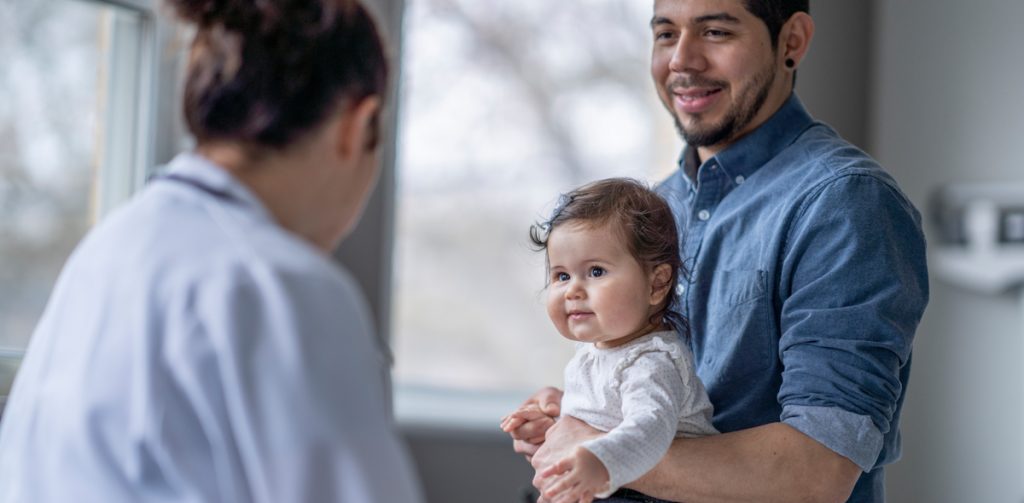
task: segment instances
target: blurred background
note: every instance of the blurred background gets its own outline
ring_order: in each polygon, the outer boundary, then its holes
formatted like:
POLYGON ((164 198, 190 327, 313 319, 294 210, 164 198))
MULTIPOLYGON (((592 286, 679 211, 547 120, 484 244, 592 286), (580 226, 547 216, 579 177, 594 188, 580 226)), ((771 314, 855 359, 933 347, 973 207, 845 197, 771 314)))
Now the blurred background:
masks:
MULTIPOLYGON (((561 385, 561 370, 573 349, 553 331, 542 307, 543 257, 528 247, 528 226, 546 215, 561 192, 594 178, 625 175, 655 183, 670 172, 682 147, 648 77, 651 0, 371 0, 386 32, 400 73, 392 96, 385 172, 362 225, 337 254, 359 278, 394 353, 394 406, 430 502, 519 502, 532 473, 497 427, 498 419, 542 385, 561 385)), ((1024 308, 1021 217, 1024 213, 1024 155, 1018 145, 1024 135, 1024 67, 1016 53, 1024 44, 1024 4, 1013 0, 812 0, 818 33, 798 78, 798 93, 812 114, 873 155, 892 173, 926 218, 933 294, 916 340, 912 375, 903 420, 904 458, 886 472, 890 502, 1024 502, 1024 308)), ((154 0, 0 0, 0 396, 4 395, 62 263, 90 226, 141 186, 157 166, 191 143, 181 128, 177 99, 186 35, 154 0)))

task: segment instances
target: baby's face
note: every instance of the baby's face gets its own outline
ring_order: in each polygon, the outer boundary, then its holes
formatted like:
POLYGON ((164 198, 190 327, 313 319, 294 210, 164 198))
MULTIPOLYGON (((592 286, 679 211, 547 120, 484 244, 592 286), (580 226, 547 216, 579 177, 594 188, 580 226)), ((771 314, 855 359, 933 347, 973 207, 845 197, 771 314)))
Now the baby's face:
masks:
POLYGON ((596 227, 574 222, 567 222, 554 229, 548 238, 547 251, 550 268, 547 308, 549 316, 560 333, 567 338, 578 341, 595 343, 600 347, 612 347, 626 342, 649 331, 650 319, 660 301, 653 293, 653 272, 646 271, 633 257, 619 235, 608 224, 596 227))

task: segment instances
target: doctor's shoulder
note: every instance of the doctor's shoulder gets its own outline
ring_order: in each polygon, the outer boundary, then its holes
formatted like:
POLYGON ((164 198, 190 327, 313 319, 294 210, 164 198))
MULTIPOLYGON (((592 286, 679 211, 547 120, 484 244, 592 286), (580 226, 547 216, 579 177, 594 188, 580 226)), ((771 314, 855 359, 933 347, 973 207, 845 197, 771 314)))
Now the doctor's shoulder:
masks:
POLYGON ((224 252, 219 264, 212 264, 202 280, 216 282, 211 287, 225 295, 239 293, 239 289, 255 288, 263 303, 273 308, 289 311, 294 315, 305 318, 316 331, 330 332, 342 330, 349 333, 356 332, 372 334, 374 329, 368 303, 353 277, 342 265, 301 239, 280 228, 271 229, 261 228, 247 235, 243 242, 235 242, 236 249, 224 252))

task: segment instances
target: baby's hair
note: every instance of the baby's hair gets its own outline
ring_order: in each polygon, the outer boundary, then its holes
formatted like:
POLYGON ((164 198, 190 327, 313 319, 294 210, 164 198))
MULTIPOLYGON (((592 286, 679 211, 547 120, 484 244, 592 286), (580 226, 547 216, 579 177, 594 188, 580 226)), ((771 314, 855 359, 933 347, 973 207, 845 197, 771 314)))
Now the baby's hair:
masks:
POLYGON ((682 269, 676 223, 671 209, 665 200, 642 182, 627 178, 609 178, 587 184, 561 196, 549 219, 532 225, 530 229, 530 239, 538 251, 545 251, 552 231, 565 223, 579 223, 594 227, 610 224, 613 230, 625 242, 630 253, 637 262, 646 269, 667 263, 672 268, 668 291, 662 306, 652 317, 652 321, 662 320, 673 323, 681 332, 686 330, 685 321, 677 317, 670 309, 675 301, 675 286, 682 269))

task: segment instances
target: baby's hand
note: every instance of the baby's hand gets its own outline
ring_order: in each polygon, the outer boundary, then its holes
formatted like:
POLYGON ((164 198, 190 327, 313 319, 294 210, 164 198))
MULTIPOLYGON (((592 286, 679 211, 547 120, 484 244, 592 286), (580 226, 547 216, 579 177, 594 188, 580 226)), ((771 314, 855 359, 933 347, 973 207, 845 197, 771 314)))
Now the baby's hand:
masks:
POLYGON ((578 447, 574 453, 552 465, 539 474, 542 479, 549 479, 548 483, 542 483, 544 499, 553 503, 591 503, 596 494, 607 489, 609 482, 609 475, 605 466, 593 453, 582 447, 578 447))
POLYGON ((500 425, 501 429, 517 438, 517 429, 528 423, 535 422, 539 425, 543 423, 544 428, 534 428, 541 430, 536 438, 518 438, 535 444, 543 443, 545 430, 554 422, 554 419, 546 413, 536 403, 530 403, 514 411, 503 418, 500 425))

